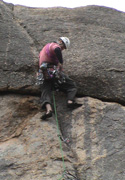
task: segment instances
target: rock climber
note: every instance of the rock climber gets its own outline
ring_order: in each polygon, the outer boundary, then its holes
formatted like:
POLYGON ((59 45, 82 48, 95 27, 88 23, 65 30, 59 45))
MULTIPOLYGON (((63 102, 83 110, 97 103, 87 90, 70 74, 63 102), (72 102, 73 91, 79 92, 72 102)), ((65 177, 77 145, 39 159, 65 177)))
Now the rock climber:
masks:
MULTIPOLYGON (((64 49, 68 49, 70 45, 70 41, 69 38, 65 37, 60 37, 57 42, 54 42, 46 44, 40 52, 39 57, 39 70, 43 72, 44 78, 43 84, 41 86, 41 100, 40 98, 41 104, 43 109, 46 109, 46 111, 41 118, 41 119, 45 120, 48 118, 52 117, 52 111, 53 113, 51 99, 51 95, 54 84, 55 81, 57 86, 58 85, 59 90, 67 94, 67 107, 73 109, 77 108, 81 106, 81 104, 76 103, 74 99, 77 91, 76 83, 70 78, 66 75, 64 74, 63 69, 63 61, 62 52, 64 49), (58 69, 58 78, 52 74, 50 76, 50 72, 47 70, 50 69, 54 69, 54 68, 58 69)), ((55 71, 50 71, 53 72, 55 71)))

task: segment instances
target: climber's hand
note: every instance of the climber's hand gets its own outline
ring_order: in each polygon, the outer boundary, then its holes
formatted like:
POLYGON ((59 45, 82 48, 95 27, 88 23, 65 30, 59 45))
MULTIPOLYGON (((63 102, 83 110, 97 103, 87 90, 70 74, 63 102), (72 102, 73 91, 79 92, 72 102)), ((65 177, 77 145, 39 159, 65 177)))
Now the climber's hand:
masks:
POLYGON ((58 63, 58 67, 59 71, 63 71, 63 65, 60 63, 58 63))

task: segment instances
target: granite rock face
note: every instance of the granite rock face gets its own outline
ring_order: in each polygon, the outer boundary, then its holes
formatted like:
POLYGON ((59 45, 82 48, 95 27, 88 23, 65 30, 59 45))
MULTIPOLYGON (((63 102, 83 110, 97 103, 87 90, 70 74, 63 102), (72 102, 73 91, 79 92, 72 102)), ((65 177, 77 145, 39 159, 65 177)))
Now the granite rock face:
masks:
POLYGON ((38 97, 32 97, 21 95, 5 95, 0 98, 0 164, 0 179, 3 180, 42 180, 53 180, 61 178, 65 167, 68 171, 80 180, 106 180, 122 180, 125 178, 124 170, 125 164, 124 160, 125 154, 125 146, 124 142, 125 136, 124 132, 125 130, 125 107, 122 106, 116 103, 108 103, 88 97, 76 99, 83 104, 83 106, 73 111, 68 111, 65 102, 65 96, 60 97, 56 96, 58 117, 60 129, 64 139, 69 138, 69 144, 62 143, 64 161, 63 165, 62 154, 60 148, 58 136, 58 131, 54 115, 49 121, 41 121, 40 118, 41 114, 40 110, 40 106, 38 106, 38 97), (61 110, 63 105, 63 113, 61 110))
MULTIPOLYGON (((35 64, 37 61, 36 49, 31 38, 30 38, 28 34, 19 24, 15 19, 13 12, 10 7, 13 9, 13 6, 7 6, 2 2, 0 0, 0 50, 0 83, 0 91, 24 91, 33 84, 36 71, 35 64)), ((29 92, 32 89, 30 88, 29 92)))
POLYGON ((124 13, 106 7, 90 6, 72 9, 62 8, 51 8, 45 9, 31 8, 19 6, 7 5, 0 0, 1 16, 0 27, 1 50, 0 54, 1 70, 0 76, 1 78, 0 91, 10 91, 31 92, 39 93, 39 88, 35 87, 35 74, 38 68, 38 56, 40 51, 45 44, 54 40, 61 36, 66 36, 70 38, 71 42, 71 48, 63 53, 64 55, 64 71, 72 77, 77 83, 79 89, 78 94, 82 96, 84 95, 106 100, 124 103, 125 99, 125 63, 124 59, 125 55, 125 18, 124 13))
MULTIPOLYGON (((125 179, 125 174, 124 170, 125 164, 125 106, 125 63, 124 59, 125 55, 125 14, 121 12, 105 7, 91 6, 73 9, 63 8, 51 8, 45 9, 31 8, 9 4, 0 1, 0 98, 0 180, 53 180, 66 179, 66 174, 63 175, 64 169, 68 170, 77 180, 121 180, 125 179), (64 52, 64 71, 72 78, 76 81, 78 88, 77 101, 83 104, 81 107, 73 111, 68 110, 66 106, 66 96, 60 92, 55 94, 59 126, 59 133, 58 131, 55 115, 48 121, 41 121, 42 110, 39 102, 40 88, 35 85, 36 79, 36 73, 38 69, 38 60, 39 52, 46 43, 56 40, 61 36, 66 36, 70 38, 71 42, 71 48, 64 52), (59 141, 58 133, 62 134, 64 140, 69 139, 64 143, 59 141), (60 144, 61 143, 63 151, 61 153, 60 144), (62 153, 64 158, 63 163, 62 153)), ((70 179, 72 175, 67 175, 70 179)))

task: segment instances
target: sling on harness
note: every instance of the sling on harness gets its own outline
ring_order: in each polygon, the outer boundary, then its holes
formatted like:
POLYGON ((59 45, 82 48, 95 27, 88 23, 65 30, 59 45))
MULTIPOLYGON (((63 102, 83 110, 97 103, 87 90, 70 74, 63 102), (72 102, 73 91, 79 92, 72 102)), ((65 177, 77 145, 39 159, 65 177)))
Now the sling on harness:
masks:
POLYGON ((59 71, 58 67, 49 63, 42 63, 42 65, 40 67, 37 78, 37 83, 38 85, 43 84, 44 80, 54 80, 54 84, 56 87, 58 83, 60 84, 64 82, 65 82, 65 78, 62 72, 59 71), (56 82, 55 80, 56 78, 56 82))

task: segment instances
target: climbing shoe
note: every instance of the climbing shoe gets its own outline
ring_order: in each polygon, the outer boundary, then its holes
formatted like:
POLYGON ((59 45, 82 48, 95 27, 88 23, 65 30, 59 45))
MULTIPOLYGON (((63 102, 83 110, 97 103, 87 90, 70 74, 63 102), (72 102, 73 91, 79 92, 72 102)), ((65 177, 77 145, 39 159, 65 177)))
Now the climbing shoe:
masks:
POLYGON ((47 112, 41 116, 41 119, 44 120, 48 119, 48 118, 52 117, 52 111, 48 111, 50 112, 47 112))
POLYGON ((79 104, 75 102, 71 103, 67 103, 67 106, 68 108, 73 110, 74 109, 78 108, 82 106, 82 104, 79 104))

